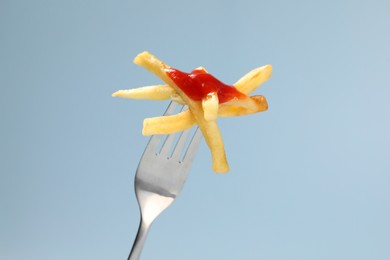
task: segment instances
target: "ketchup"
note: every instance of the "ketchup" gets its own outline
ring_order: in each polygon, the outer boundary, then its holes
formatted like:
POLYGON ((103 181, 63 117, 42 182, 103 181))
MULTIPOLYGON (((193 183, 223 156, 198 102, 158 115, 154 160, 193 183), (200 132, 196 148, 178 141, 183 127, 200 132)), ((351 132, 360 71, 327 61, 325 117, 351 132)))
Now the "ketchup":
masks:
POLYGON ((172 68, 165 69, 167 74, 182 91, 190 98, 195 101, 200 101, 205 98, 208 94, 212 92, 216 92, 218 96, 219 103, 223 103, 235 98, 241 99, 246 97, 246 95, 237 90, 234 86, 227 85, 223 83, 207 72, 202 68, 193 70, 191 73, 186 73, 176 69, 172 68))

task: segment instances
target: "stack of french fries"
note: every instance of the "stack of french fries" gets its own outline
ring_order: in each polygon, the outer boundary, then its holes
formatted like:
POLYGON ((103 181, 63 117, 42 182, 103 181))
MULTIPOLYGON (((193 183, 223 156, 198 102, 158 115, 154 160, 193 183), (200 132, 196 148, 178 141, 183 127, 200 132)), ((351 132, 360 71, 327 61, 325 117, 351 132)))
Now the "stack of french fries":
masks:
POLYGON ((166 134, 170 134, 188 129, 194 125, 197 124, 202 132, 207 144, 210 149, 213 163, 212 170, 218 173, 224 173, 229 171, 224 145, 221 133, 217 123, 217 117, 229 117, 246 115, 268 110, 268 105, 265 97, 261 95, 247 96, 271 77, 272 71, 272 65, 267 65, 254 69, 245 75, 233 85, 236 89, 245 95, 245 98, 233 99, 224 103, 219 103, 218 96, 216 92, 209 93, 202 101, 196 101, 187 96, 174 82, 167 74, 165 70, 172 68, 148 52, 143 52, 134 58, 134 63, 145 68, 163 80, 167 84, 161 85, 147 86, 139 88, 124 90, 120 90, 112 94, 112 96, 125 98, 155 100, 163 100, 170 99, 181 104, 187 105, 188 109, 174 115, 149 118, 145 118, 142 133, 143 135, 166 134))

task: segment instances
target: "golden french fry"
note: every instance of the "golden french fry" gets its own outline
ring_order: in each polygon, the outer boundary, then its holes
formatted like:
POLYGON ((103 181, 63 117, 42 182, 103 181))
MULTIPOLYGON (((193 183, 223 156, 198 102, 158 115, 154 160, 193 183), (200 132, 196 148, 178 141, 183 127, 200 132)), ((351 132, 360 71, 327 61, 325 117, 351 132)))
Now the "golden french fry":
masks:
POLYGON ((156 85, 152 86, 147 86, 133 89, 121 90, 118 91, 112 94, 113 97, 117 97, 128 98, 137 99, 158 100, 163 100, 168 99, 172 96, 171 95, 175 94, 175 90, 171 87, 167 85, 156 85))
POLYGON ((252 110, 241 106, 236 106, 232 105, 222 104, 219 107, 219 111, 218 116, 221 117, 227 117, 240 116, 252 114, 254 113, 266 111, 268 109, 268 105, 265 97, 260 95, 255 95, 257 96, 251 96, 250 98, 255 102, 256 102, 257 106, 256 110, 252 110))
POLYGON ((208 131, 206 136, 205 137, 206 142, 210 148, 211 152, 212 160, 212 168, 214 172, 219 173, 225 173, 229 171, 229 167, 227 161, 222 136, 218 126, 217 121, 209 121, 211 122, 207 122, 207 125, 206 130, 208 131))
POLYGON ((242 107, 246 109, 251 111, 255 111, 258 109, 258 105, 256 101, 250 97, 249 96, 245 96, 247 97, 239 99, 236 98, 222 104, 224 104, 229 106, 233 106, 242 107))
POLYGON ((272 65, 267 65, 254 69, 245 75, 234 84, 234 87, 241 92, 245 94, 248 94, 252 92, 259 86, 269 79, 271 77, 272 71, 272 65))
POLYGON ((159 60, 154 56, 147 52, 143 52, 134 59, 134 63, 143 67, 153 73, 160 78, 170 86, 173 87, 187 105, 188 105, 189 109, 193 115, 196 122, 199 126, 210 149, 213 163, 213 170, 218 173, 228 172, 229 168, 226 158, 224 146, 221 134, 218 126, 216 121, 206 121, 204 117, 204 113, 201 102, 194 101, 184 94, 180 88, 169 78, 165 71, 169 66, 163 62, 159 60))
POLYGON ((218 115, 219 101, 218 96, 216 92, 210 92, 202 101, 202 106, 204 113, 204 117, 206 121, 214 121, 217 119, 218 115))
POLYGON ((142 67, 143 67, 157 76, 165 82, 170 86, 175 87, 173 88, 177 91, 179 89, 174 83, 168 76, 165 71, 165 69, 171 67, 166 64, 148 52, 144 51, 136 56, 134 60, 134 63, 142 67))
POLYGON ((162 116, 150 118, 147 118, 144 120, 142 134, 146 136, 150 135, 159 134, 169 134, 185 130, 191 128, 195 124, 195 120, 190 111, 188 109, 177 114, 168 116, 162 116))

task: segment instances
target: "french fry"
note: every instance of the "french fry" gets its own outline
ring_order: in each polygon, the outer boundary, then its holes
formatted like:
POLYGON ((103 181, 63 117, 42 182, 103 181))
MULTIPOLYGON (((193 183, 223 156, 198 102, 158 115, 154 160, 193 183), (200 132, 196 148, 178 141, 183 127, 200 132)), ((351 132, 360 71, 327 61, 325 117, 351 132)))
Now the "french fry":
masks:
POLYGON ((246 98, 241 98, 239 99, 235 98, 224 103, 223 103, 224 105, 240 107, 244 108, 250 111, 255 111, 258 109, 258 105, 255 100, 248 96, 244 97, 246 98))
POLYGON ((133 61, 135 64, 145 68, 146 69, 157 76, 165 82, 170 86, 174 88, 177 93, 179 89, 180 90, 168 76, 164 70, 171 67, 169 66, 148 52, 144 51, 136 56, 133 61))
POLYGON ((144 120, 142 134, 146 136, 150 135, 159 134, 170 134, 188 129, 196 123, 194 118, 189 110, 185 110, 177 114, 168 116, 162 116, 150 118, 147 118, 144 120))
POLYGON ((113 97, 117 97, 128 98, 136 99, 157 100, 163 100, 168 99, 177 92, 171 87, 167 85, 155 85, 153 86, 148 86, 132 89, 124 90, 120 90, 112 94, 113 97))
MULTIPOLYGON (((211 152, 212 160, 212 168, 214 172, 219 173, 225 173, 229 171, 229 166, 227 162, 224 144, 217 121, 208 121, 206 127, 202 126, 208 131, 204 135, 206 142, 210 148, 211 152)), ((199 122, 198 120, 199 128, 200 126, 199 122)))
POLYGON ((237 81, 234 85, 235 88, 241 92, 245 94, 248 94, 252 92, 259 86, 269 79, 271 77, 272 71, 272 65, 267 65, 254 69, 245 75, 237 81))
POLYGON ((268 109, 268 104, 265 97, 260 95, 255 95, 257 96, 251 96, 250 98, 255 102, 257 106, 256 110, 252 110, 241 106, 237 106, 226 104, 221 104, 219 107, 219 111, 218 116, 221 117, 225 117, 242 116, 265 111, 268 109))
POLYGON ((214 121, 217 119, 218 115, 219 101, 218 96, 216 92, 211 92, 213 93, 209 93, 202 101, 202 106, 204 113, 204 117, 206 121, 214 121))

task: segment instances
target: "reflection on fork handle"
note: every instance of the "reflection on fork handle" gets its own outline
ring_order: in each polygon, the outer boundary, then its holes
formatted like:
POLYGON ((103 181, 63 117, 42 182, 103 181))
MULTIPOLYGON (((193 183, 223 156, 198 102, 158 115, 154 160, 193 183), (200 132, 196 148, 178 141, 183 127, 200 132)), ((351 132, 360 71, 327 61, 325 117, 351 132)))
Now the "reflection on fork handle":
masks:
POLYGON ((141 255, 144 244, 149 230, 150 224, 145 223, 145 222, 141 216, 141 218, 140 223, 136 238, 133 245, 132 249, 128 258, 128 260, 139 260, 141 255))

